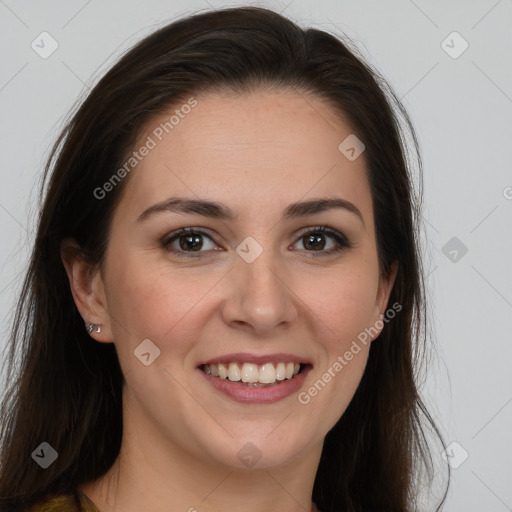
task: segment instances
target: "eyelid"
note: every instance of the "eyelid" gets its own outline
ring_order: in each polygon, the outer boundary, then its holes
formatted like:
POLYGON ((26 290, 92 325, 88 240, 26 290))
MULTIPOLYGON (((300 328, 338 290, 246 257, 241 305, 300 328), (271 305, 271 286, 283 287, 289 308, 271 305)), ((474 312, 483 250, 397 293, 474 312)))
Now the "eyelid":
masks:
POLYGON ((320 225, 316 226, 312 226, 303 228, 296 233, 296 236, 299 238, 310 233, 322 232, 321 233, 327 234, 336 238, 340 238, 348 244, 350 243, 348 238, 342 232, 327 225, 320 225))
POLYGON ((173 254, 181 255, 191 257, 195 257, 194 254, 208 253, 212 251, 196 251, 198 252, 190 251, 191 252, 177 250, 172 248, 169 248, 171 243, 177 240, 181 236, 188 234, 200 235, 208 238, 217 245, 219 245, 211 234, 209 234, 205 228, 187 227, 182 227, 164 236, 161 240, 161 245, 164 249, 173 254))
MULTIPOLYGON (((338 247, 327 251, 304 251, 313 257, 326 256, 343 251, 345 249, 349 249, 353 248, 353 243, 341 232, 325 224, 320 226, 311 226, 303 228, 295 233, 295 240, 292 245, 295 245, 300 239, 306 235, 316 233, 321 233, 330 236, 336 240, 338 247)), ((164 236, 161 240, 162 247, 169 252, 180 257, 200 257, 201 253, 210 254, 212 250, 202 251, 183 251, 169 248, 171 243, 177 240, 181 235, 192 234, 208 237, 214 243, 218 245, 214 237, 207 232, 206 228, 194 227, 182 227, 164 236)), ((213 249, 214 252, 218 249, 213 249)))
POLYGON ((321 233, 335 239, 338 247, 325 251, 304 251, 308 256, 313 258, 325 256, 326 257, 335 254, 337 254, 354 247, 354 245, 344 233, 327 225, 322 225, 320 226, 314 226, 301 229, 296 235, 297 239, 295 243, 308 234, 321 233))

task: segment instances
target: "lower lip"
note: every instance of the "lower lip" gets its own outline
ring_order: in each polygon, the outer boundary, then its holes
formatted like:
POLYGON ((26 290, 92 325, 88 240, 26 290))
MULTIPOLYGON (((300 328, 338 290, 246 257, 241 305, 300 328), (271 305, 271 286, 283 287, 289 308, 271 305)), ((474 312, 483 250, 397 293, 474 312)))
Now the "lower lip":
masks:
POLYGON ((309 365, 304 368, 302 372, 291 379, 284 380, 274 386, 264 387, 251 387, 235 382, 210 375, 199 369, 198 370, 212 386, 232 399, 242 403, 257 404, 264 404, 276 402, 289 396, 298 391, 303 384, 307 374, 312 367, 309 365))

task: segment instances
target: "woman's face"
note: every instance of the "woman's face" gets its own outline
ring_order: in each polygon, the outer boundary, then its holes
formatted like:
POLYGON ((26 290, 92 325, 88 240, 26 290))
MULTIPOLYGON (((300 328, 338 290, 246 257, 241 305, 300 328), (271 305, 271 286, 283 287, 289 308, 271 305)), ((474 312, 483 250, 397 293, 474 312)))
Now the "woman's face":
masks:
POLYGON ((364 152, 360 155, 340 144, 353 133, 350 127, 317 97, 282 91, 226 96, 212 93, 198 97, 185 108, 186 101, 152 120, 134 149, 140 161, 131 172, 114 215, 103 271, 96 276, 102 286, 105 332, 112 335, 125 379, 123 411, 142 443, 154 442, 203 461, 237 467, 273 467, 320 450, 324 437, 345 411, 363 375, 372 337, 364 334, 384 314, 394 274, 390 280, 380 280, 370 191, 366 175, 364 152), (339 200, 348 207, 322 207, 309 201, 339 200), (244 380, 267 381, 265 387, 239 382, 237 368, 244 380), (296 371, 295 362, 305 366, 293 379, 287 371, 296 371), (177 234, 180 228, 191 229, 193 233, 177 234), (223 372, 226 365, 227 380, 215 375, 223 372))

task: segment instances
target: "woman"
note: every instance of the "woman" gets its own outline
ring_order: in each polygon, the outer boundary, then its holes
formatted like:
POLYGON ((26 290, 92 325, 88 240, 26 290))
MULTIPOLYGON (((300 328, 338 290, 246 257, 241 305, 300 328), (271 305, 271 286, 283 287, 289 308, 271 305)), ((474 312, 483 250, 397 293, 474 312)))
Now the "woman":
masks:
POLYGON ((271 10, 251 7, 211 11, 180 20, 155 32, 126 53, 95 87, 56 142, 44 176, 51 172, 32 258, 16 314, 7 368, 12 372, 15 348, 21 346, 22 365, 3 403, 2 471, 0 477, 1 510, 81 510, 98 511, 221 510, 228 506, 243 510, 417 511, 417 479, 431 462, 422 423, 437 431, 418 394, 414 376, 426 340, 422 269, 417 246, 421 197, 413 192, 398 114, 402 114, 417 146, 407 115, 384 81, 338 39, 317 29, 304 30, 271 10))

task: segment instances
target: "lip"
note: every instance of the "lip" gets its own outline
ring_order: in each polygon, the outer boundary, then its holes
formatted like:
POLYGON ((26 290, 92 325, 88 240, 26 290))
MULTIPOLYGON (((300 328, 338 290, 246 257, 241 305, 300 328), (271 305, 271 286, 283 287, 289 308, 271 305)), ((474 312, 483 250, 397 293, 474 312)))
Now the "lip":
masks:
MULTIPOLYGON (((238 382, 234 382, 227 379, 223 379, 207 374, 199 368, 197 369, 214 389, 224 394, 230 398, 238 402, 248 404, 268 404, 276 402, 285 398, 297 392, 303 384, 307 375, 312 368, 311 364, 307 364, 302 371, 293 378, 280 381, 280 383, 269 387, 248 387, 238 382)), ((216 360, 210 360, 212 365, 216 360)), ((263 362, 269 362, 268 358, 263 362)), ((286 361, 292 361, 290 358, 286 361)))
POLYGON ((200 362, 197 366, 199 369, 202 365, 209 364, 228 363, 233 362, 259 364, 279 362, 285 363, 290 362, 307 365, 311 365, 311 362, 307 359, 296 355, 284 353, 278 353, 262 355, 257 355, 249 353, 232 353, 200 362))

